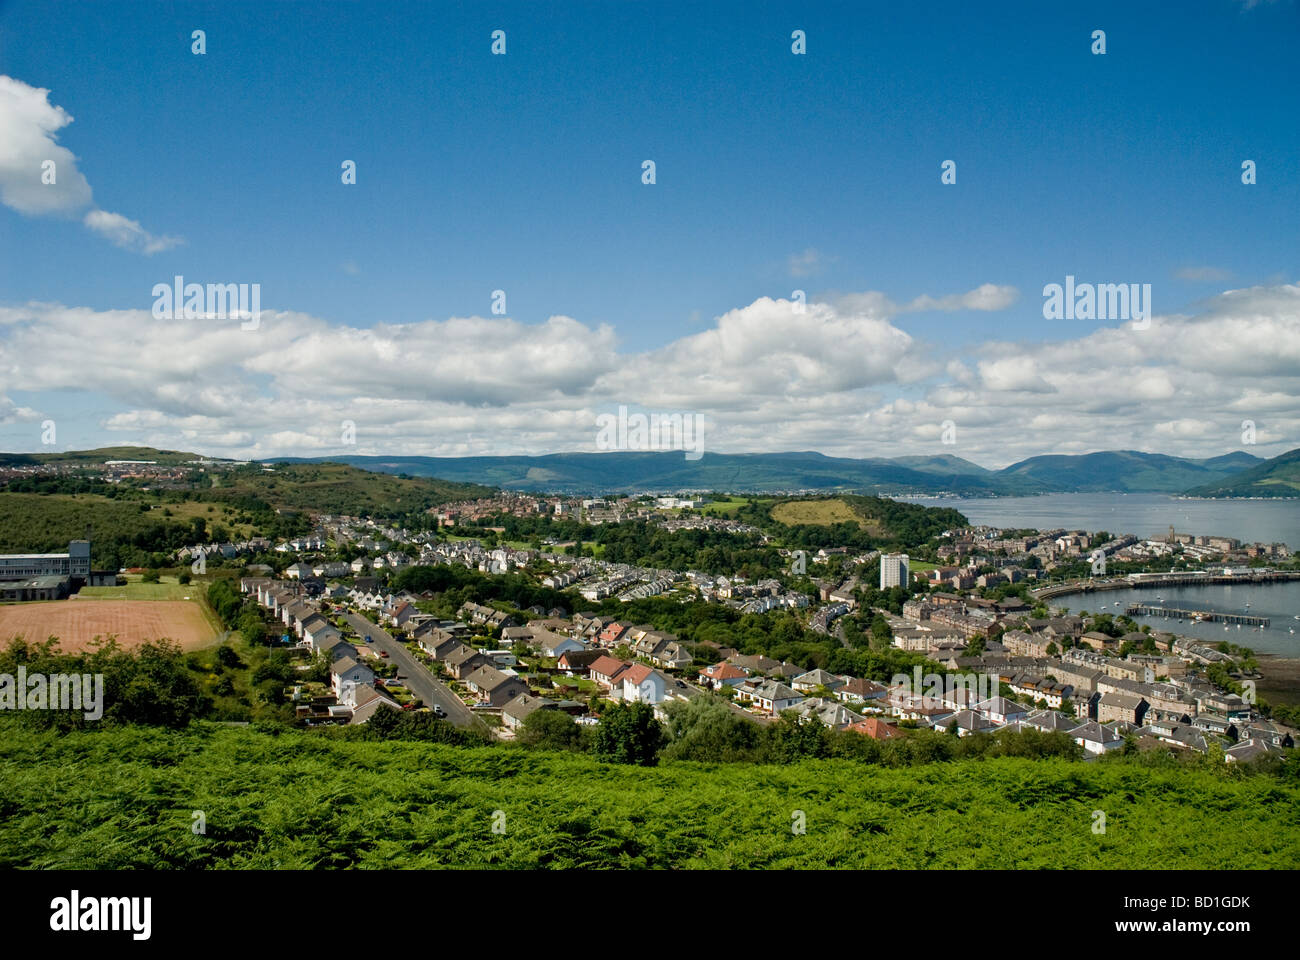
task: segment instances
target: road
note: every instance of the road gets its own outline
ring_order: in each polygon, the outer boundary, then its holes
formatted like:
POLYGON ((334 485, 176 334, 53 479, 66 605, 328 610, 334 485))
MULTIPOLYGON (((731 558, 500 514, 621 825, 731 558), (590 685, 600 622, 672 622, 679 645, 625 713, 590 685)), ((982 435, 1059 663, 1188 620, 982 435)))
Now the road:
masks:
POLYGON ((369 646, 377 651, 388 652, 390 662, 398 667, 398 674, 406 678, 403 682, 427 707, 437 704, 443 708, 449 721, 460 727, 477 726, 486 729, 486 724, 478 717, 445 685, 425 666, 417 660, 405 646, 386 631, 359 614, 349 612, 344 614, 345 619, 357 633, 360 641, 364 643, 366 635, 370 637, 369 646))

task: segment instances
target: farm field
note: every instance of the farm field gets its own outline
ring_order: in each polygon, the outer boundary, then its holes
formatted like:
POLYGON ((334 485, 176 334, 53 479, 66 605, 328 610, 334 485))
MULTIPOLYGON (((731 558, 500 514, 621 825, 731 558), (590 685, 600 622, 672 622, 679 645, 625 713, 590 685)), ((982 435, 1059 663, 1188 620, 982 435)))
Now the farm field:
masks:
POLYGON ((211 643, 218 635, 198 601, 170 600, 114 600, 80 597, 66 600, 25 603, 0 606, 0 644, 20 635, 30 641, 41 641, 51 636, 58 637, 65 652, 85 650, 96 637, 115 635, 121 647, 130 648, 146 641, 166 638, 176 641, 185 650, 198 649, 211 643))

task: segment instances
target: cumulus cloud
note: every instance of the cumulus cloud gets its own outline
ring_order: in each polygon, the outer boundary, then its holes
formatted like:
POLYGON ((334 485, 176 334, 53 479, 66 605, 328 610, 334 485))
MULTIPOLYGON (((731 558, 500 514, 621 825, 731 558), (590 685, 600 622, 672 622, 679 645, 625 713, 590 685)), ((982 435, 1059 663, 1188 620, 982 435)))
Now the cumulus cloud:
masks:
MULTIPOLYGON (((61 107, 50 103, 48 89, 34 87, 8 76, 0 75, 0 203, 26 216, 76 216, 92 204, 92 188, 78 168, 76 155, 57 142, 57 133, 75 119, 61 107)), ((127 217, 100 209, 92 209, 82 218, 85 227, 120 247, 150 255, 170 248, 184 241, 177 237, 155 236, 127 217)))
MULTIPOLYGON (((870 292, 805 305, 765 297, 716 317, 706 329, 644 352, 622 352, 614 330, 561 315, 530 325, 500 316, 343 325, 294 311, 265 309, 258 330, 241 330, 238 320, 156 319, 150 310, 103 310, 38 303, 0 308, 0 397, 82 390, 110 400, 93 427, 134 442, 242 457, 347 453, 446 455, 521 454, 595 449, 598 416, 622 406, 649 411, 699 413, 706 419, 706 451, 752 452, 813 449, 844 457, 952 454, 997 467, 1031 455, 1123 448, 1208 457, 1239 448, 1242 420, 1258 424, 1256 454, 1271 455, 1300 444, 1300 284, 1227 291, 1190 316, 1152 316, 1149 330, 1103 326, 1084 336, 1048 342, 988 342, 959 350, 922 342, 893 324, 888 297, 870 292), (943 445, 941 423, 957 423, 957 445, 943 445), (356 423, 356 445, 341 440, 343 421, 356 423)), ((21 416, 0 403, 0 419, 21 416)))

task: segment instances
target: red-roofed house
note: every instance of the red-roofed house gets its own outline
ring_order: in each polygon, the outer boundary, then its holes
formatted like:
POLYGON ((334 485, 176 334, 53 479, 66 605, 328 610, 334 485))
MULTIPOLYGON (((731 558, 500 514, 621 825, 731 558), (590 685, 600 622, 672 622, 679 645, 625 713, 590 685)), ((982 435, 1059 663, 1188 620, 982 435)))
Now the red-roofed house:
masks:
POLYGON ((627 702, 638 702, 657 704, 663 701, 668 682, 666 675, 647 665, 638 663, 632 665, 620 675, 621 689, 621 698, 627 702))
POLYGON ((868 717, 849 725, 844 729, 862 734, 877 740, 888 740, 903 737, 903 733, 895 727, 875 717, 868 717))
POLYGON ((746 671, 730 663, 724 661, 702 669, 698 675, 701 685, 707 686, 714 690, 720 690, 724 685, 733 687, 743 682, 748 676, 746 671))
POLYGON ((591 679, 608 692, 612 689, 615 683, 621 682, 619 678, 632 665, 627 662, 608 656, 602 656, 591 664, 589 675, 591 679))
POLYGON ((612 621, 603 628, 598 635, 597 642, 601 647, 612 648, 619 644, 630 629, 630 625, 616 621, 612 621))

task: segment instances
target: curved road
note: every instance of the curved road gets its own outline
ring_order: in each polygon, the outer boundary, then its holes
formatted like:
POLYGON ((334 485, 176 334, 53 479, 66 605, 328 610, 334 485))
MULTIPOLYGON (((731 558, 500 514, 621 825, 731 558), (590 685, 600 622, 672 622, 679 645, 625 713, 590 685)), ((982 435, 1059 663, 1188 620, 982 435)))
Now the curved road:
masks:
POLYGON ((368 645, 374 649, 388 653, 390 661, 398 667, 399 674, 407 679, 402 682, 429 707, 437 703, 443 708, 449 721, 460 727, 478 726, 487 729, 486 724, 478 717, 424 665, 417 660, 403 644, 382 628, 356 613, 348 612, 343 616, 357 633, 359 641, 364 643, 367 635, 371 638, 368 645))

